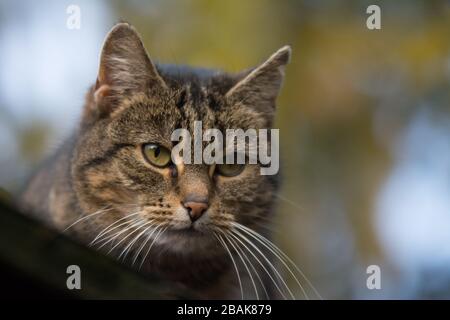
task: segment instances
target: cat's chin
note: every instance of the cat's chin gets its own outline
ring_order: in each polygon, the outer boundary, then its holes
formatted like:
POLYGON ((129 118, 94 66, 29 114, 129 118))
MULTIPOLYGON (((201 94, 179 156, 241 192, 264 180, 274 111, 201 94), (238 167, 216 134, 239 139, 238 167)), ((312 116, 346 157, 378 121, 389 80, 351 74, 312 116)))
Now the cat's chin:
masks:
POLYGON ((183 228, 174 228, 167 231, 168 235, 174 234, 173 235, 173 236, 182 238, 196 238, 213 237, 213 235, 211 231, 197 228, 192 225, 191 226, 183 228))
POLYGON ((216 244, 216 239, 211 231, 207 230, 201 230, 193 227, 168 229, 164 234, 165 235, 158 240, 159 244, 164 246, 167 245, 171 251, 179 251, 185 253, 192 251, 205 250, 209 249, 216 244))

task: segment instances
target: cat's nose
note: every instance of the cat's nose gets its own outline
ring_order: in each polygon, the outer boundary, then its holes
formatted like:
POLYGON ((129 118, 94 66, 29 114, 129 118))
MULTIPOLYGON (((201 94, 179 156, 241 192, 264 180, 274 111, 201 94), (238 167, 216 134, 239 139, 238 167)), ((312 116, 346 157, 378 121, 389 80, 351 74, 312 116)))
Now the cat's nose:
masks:
POLYGON ((208 208, 209 206, 207 200, 203 199, 194 199, 196 200, 185 199, 188 201, 183 201, 183 206, 187 209, 188 213, 189 216, 192 222, 194 222, 200 218, 208 208))

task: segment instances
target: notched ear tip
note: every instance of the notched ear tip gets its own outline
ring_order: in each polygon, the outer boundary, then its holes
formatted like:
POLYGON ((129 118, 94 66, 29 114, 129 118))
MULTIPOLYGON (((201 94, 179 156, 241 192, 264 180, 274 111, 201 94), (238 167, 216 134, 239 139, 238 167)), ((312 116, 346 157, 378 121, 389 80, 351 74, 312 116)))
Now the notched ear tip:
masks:
POLYGON ((166 89, 167 87, 164 81, 160 76, 155 66, 148 55, 141 38, 135 28, 128 23, 124 22, 120 22, 111 29, 105 39, 100 56, 100 61, 95 94, 96 101, 101 102, 107 95, 112 99, 103 100, 109 103, 119 101, 122 96, 137 92, 147 92, 158 89, 166 89))
POLYGON ((130 24, 126 22, 120 22, 116 24, 115 24, 110 30, 107 35, 104 42, 105 44, 109 42, 107 41, 114 38, 118 38, 125 37, 131 35, 138 35, 137 30, 130 24))
POLYGON ((280 66, 285 65, 289 63, 291 59, 292 50, 290 46, 288 45, 286 45, 276 51, 269 60, 271 60, 275 62, 280 66))
POLYGON ((130 23, 123 21, 117 23, 111 28, 110 32, 113 32, 122 29, 130 29, 134 30, 134 28, 130 23))
POLYGON ((252 93, 259 92, 265 92, 261 95, 267 96, 276 97, 280 88, 284 75, 284 66, 290 62, 291 54, 292 51, 290 45, 285 45, 272 54, 266 61, 251 71, 233 87, 227 92, 226 96, 229 98, 237 93, 248 92, 252 93))
MULTIPOLYGON (((110 83, 109 69, 113 68, 108 63, 108 59, 115 56, 124 59, 130 57, 129 48, 141 47, 144 52, 142 42, 135 28, 130 24, 126 22, 119 22, 112 27, 106 36, 100 54, 100 62, 98 76, 98 82, 101 84, 110 83)), ((139 51, 137 49, 133 52, 139 51)))

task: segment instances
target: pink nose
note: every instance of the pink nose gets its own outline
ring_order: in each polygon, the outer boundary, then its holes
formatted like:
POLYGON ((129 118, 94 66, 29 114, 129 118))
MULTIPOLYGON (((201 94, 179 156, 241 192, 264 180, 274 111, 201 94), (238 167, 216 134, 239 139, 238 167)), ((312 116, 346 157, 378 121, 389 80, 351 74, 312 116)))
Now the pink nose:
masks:
POLYGON ((208 208, 209 207, 207 202, 187 201, 189 202, 183 202, 183 206, 188 210, 188 214, 192 222, 194 222, 200 218, 208 208))

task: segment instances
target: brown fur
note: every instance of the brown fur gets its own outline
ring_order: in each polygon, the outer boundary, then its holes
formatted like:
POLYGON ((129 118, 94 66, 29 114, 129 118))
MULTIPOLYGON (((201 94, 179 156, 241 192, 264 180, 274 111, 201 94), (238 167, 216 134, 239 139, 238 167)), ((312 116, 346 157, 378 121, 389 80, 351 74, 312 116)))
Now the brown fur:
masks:
MULTIPOLYGON (((277 187, 277 177, 259 175, 259 165, 247 165, 243 172, 235 177, 224 177, 216 174, 206 165, 184 165, 179 167, 157 168, 145 161, 141 148, 142 144, 153 142, 170 149, 173 145, 169 138, 175 128, 186 128, 191 131, 195 120, 203 120, 203 129, 216 128, 223 130, 230 128, 271 128, 276 98, 282 82, 284 65, 289 61, 290 49, 286 46, 255 69, 232 75, 217 71, 199 70, 183 67, 154 65, 148 56, 134 28, 124 23, 115 26, 106 39, 102 53, 99 74, 96 85, 88 92, 80 127, 55 156, 32 180, 23 196, 24 206, 50 225, 62 231, 79 218, 107 207, 109 211, 94 216, 74 225, 67 231, 74 237, 88 245, 101 230, 128 214, 139 211, 138 217, 144 221, 152 220, 159 226, 168 228, 156 242, 140 271, 176 281, 194 290, 203 298, 241 298, 233 266, 226 252, 213 235, 214 230, 225 232, 231 228, 230 221, 237 221, 267 236, 265 225, 270 224, 277 187), (180 203, 187 195, 200 194, 208 198, 209 208, 206 214, 195 223, 194 230, 190 229, 191 224, 180 203)), ((124 241, 114 252, 120 253, 130 241, 124 241)), ((131 253, 135 253, 143 240, 132 247, 131 253)), ((248 289, 246 298, 253 298, 252 290, 248 289)), ((242 271, 244 285, 250 286, 242 271)))

